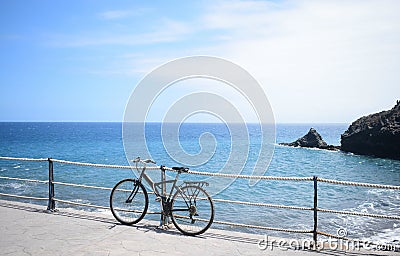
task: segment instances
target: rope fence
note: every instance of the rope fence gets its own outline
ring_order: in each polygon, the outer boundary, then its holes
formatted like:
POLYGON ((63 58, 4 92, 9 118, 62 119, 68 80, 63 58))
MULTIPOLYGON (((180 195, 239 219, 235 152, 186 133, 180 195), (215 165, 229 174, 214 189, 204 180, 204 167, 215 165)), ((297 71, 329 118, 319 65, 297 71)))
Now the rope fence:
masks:
POLYGON ((37 180, 31 179, 16 178, 10 177, 0 176, 0 179, 13 180, 22 181, 36 183, 46 183, 47 185, 48 181, 37 180))
MULTIPOLYGON (((190 170, 189 169, 188 174, 207 176, 220 177, 230 178, 249 179, 271 180, 298 181, 312 181, 314 177, 286 177, 262 176, 240 175, 228 174, 218 173, 202 172, 190 170)), ((79 166, 92 167, 104 168, 125 169, 131 169, 135 167, 130 166, 116 165, 98 164, 79 162, 75 162, 63 160, 55 159, 50 159, 55 163, 75 165, 79 166)), ((146 170, 157 170, 161 169, 157 166, 146 167, 146 170)), ((170 167, 165 167, 165 171, 166 170, 174 172, 178 172, 170 167)), ((0 156, 0 160, 2 159, 0 156)))
POLYGON ((0 196, 11 197, 23 199, 36 200, 48 200, 48 198, 44 198, 34 197, 26 196, 16 195, 12 194, 0 193, 0 196))
POLYGON ((295 233, 313 233, 313 230, 301 230, 287 229, 271 227, 260 226, 258 225, 253 225, 237 223, 228 222, 222 221, 218 221, 214 220, 213 223, 224 225, 232 226, 237 227, 251 228, 256 229, 260 229, 265 230, 282 232, 295 233))
MULTIPOLYGON (((233 174, 203 172, 188 170, 187 174, 206 176, 242 179, 249 179, 280 181, 292 181, 296 182, 303 181, 312 181, 314 185, 314 207, 293 206, 241 201, 213 198, 213 202, 262 207, 293 210, 310 211, 314 211, 314 226, 313 230, 299 230, 270 227, 214 220, 214 224, 226 225, 234 227, 239 227, 275 231, 295 233, 312 233, 315 242, 317 238, 317 235, 321 235, 340 239, 344 238, 317 230, 318 223, 317 212, 346 215, 350 215, 385 219, 400 220, 400 216, 365 213, 361 212, 343 211, 318 208, 318 203, 317 182, 328 183, 337 185, 365 187, 392 190, 400 190, 400 186, 377 184, 356 182, 342 181, 320 178, 315 176, 311 177, 288 177, 266 176, 235 175, 233 174)), ((52 211, 55 210, 55 202, 78 206, 109 210, 109 207, 83 203, 74 202, 60 199, 55 197, 54 185, 66 186, 111 191, 113 188, 89 185, 69 183, 54 181, 53 171, 53 163, 57 163, 67 165, 74 165, 88 167, 122 169, 131 169, 135 168, 131 166, 100 164, 77 162, 47 158, 28 158, 0 157, 1 160, 40 162, 48 162, 49 166, 49 181, 0 176, 0 179, 28 182, 48 184, 49 188, 49 196, 46 198, 0 193, 0 196, 34 200, 48 200, 48 210, 52 211)), ((159 170, 161 167, 156 166, 145 168, 149 170, 159 170)), ((177 172, 171 168, 164 167, 165 170, 177 172)), ((162 214, 159 212, 149 212, 146 214, 162 214)), ((149 191, 148 194, 154 194, 154 192, 149 191)))
POLYGON ((58 185, 69 186, 74 187, 87 188, 92 189, 107 190, 111 191, 113 189, 111 188, 101 187, 97 186, 85 185, 69 183, 59 182, 53 182, 53 184, 58 185))
POLYGON ((326 179, 317 177, 319 178, 316 179, 320 182, 322 182, 329 183, 338 185, 357 186, 366 187, 383 189, 400 190, 400 186, 387 185, 379 184, 364 183, 356 182, 341 181, 326 179))
MULTIPOLYGON (((132 169, 132 167, 130 166, 115 165, 99 164, 87 163, 79 162, 75 162, 63 160, 55 159, 51 159, 51 161, 56 163, 73 165, 89 167, 105 168, 122 169, 132 169)), ((147 169, 160 169, 158 168, 150 167, 147 169)))
POLYGON ((378 218, 393 219, 400 220, 400 216, 383 215, 377 214, 362 213, 358 212, 342 211, 326 209, 317 208, 319 209, 317 209, 319 212, 332 213, 346 215, 351 215, 369 217, 378 218))
POLYGON ((48 158, 23 158, 7 157, 0 157, 0 160, 7 160, 18 161, 22 161, 39 162, 44 162, 48 161, 48 158))
POLYGON ((301 210, 312 211, 313 209, 314 208, 306 207, 291 206, 279 205, 272 204, 260 203, 249 202, 237 201, 221 199, 217 199, 213 198, 214 203, 215 202, 218 202, 227 203, 244 205, 257 206, 263 207, 278 208, 284 209, 301 210))
POLYGON ((109 209, 109 207, 102 206, 90 204, 80 203, 64 200, 59 199, 55 198, 53 198, 54 201, 66 204, 80 206, 88 207, 92 208, 103 209, 109 209))

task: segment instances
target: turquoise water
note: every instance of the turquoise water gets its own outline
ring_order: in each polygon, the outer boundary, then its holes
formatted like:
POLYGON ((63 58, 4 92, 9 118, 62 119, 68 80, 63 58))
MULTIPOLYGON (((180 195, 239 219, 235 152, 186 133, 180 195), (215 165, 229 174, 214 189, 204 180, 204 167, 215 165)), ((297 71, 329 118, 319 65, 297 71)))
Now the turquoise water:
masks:
MULTIPOLYGON (((96 163, 127 165, 120 123, 0 123, 0 156, 43 158, 50 158, 96 163)), ((218 172, 225 165, 235 173, 251 174, 258 156, 260 146, 259 127, 254 125, 248 125, 248 135, 235 139, 239 148, 246 156, 246 163, 240 163, 239 158, 229 159, 233 144, 228 127, 222 124, 184 124, 179 131, 180 147, 165 151, 160 133, 160 124, 146 124, 146 141, 151 157, 159 163, 170 167, 179 164, 172 156, 176 153, 187 154, 188 159, 202 152, 206 154, 208 161, 190 167, 194 170, 212 172, 218 172)), ((329 179, 396 185, 400 185, 400 161, 360 156, 339 152, 312 149, 294 148, 275 145, 274 155, 265 174, 270 176, 307 177, 315 175, 329 179)), ((261 181, 252 187, 247 180, 237 179, 228 187, 223 186, 221 180, 183 175, 182 180, 207 179, 210 183, 209 191, 217 191, 215 198, 309 207, 313 207, 313 182, 261 181)), ((319 208, 392 215, 400 215, 400 191, 344 186, 318 183, 319 208)), ((313 229, 313 213, 308 211, 285 210, 269 208, 216 203, 216 219, 226 221, 293 229, 313 229)), ((319 230, 335 234, 338 228, 346 228, 349 236, 354 238, 390 241, 400 238, 400 225, 399 221, 323 213, 319 213, 319 230)), ((133 173, 129 170, 83 167, 56 163, 54 167, 56 181, 111 187, 122 178, 132 177, 133 173)), ((348 124, 277 124, 276 129, 276 142, 291 142, 304 135, 313 126, 329 144, 340 145, 340 136, 347 128, 348 124)), ((31 178, 43 180, 47 179, 47 162, 37 163, 17 161, 0 161, 0 176, 31 178)), ((61 199, 108 206, 109 191, 75 188, 56 185, 56 197, 61 199)), ((47 185, 4 180, 0 179, 0 192, 43 197, 47 196, 47 185)), ((267 231, 238 229, 242 231, 291 237, 304 237, 304 235, 271 232, 267 231)), ((137 155, 146 154, 147 149, 137 149, 137 155)), ((152 199, 151 210, 157 210, 158 205, 152 199)), ((72 207, 61 204, 57 207, 72 207)), ((234 229, 224 225, 223 229, 234 229)), ((163 142, 168 143, 168 135, 163 142)), ((78 208, 87 211, 92 209, 78 208)), ((159 173, 153 173, 155 178, 159 173)))

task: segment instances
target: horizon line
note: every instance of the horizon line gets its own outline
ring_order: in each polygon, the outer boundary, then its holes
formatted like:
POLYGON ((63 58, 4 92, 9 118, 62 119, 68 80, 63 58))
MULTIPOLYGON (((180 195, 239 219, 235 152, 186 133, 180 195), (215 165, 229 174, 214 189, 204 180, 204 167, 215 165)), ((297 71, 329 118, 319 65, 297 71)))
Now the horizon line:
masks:
MULTIPOLYGON (((127 123, 127 122, 121 121, 0 121, 0 123, 122 123, 127 123)), ((345 122, 275 122, 275 124, 289 124, 287 125, 294 124, 351 124, 352 122, 351 123, 345 122)), ((183 123, 190 124, 224 124, 226 123, 218 122, 185 122, 183 123)), ((180 122, 168 122, 152 121, 148 121, 144 123, 160 123, 173 124, 182 123, 180 122)), ((245 122, 245 124, 259 124, 261 123, 253 122, 245 122)), ((229 124, 242 124, 238 122, 229 123, 228 121, 229 124)), ((143 123, 141 122, 129 122, 130 123, 143 123)), ((269 123, 263 123, 266 124, 271 124, 269 123)))

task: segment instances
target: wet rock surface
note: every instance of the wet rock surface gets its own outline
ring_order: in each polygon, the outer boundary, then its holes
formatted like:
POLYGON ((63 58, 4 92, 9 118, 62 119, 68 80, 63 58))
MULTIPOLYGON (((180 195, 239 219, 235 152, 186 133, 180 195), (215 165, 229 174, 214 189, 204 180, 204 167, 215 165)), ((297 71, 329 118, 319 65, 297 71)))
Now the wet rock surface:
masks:
POLYGON ((340 148, 339 146, 329 145, 324 141, 319 133, 313 128, 311 128, 307 134, 293 142, 289 143, 278 143, 281 145, 296 147, 300 147, 315 148, 331 150, 339 150, 340 148))
POLYGON ((357 154, 374 156, 378 157, 396 159, 400 160, 400 101, 397 101, 397 104, 390 110, 377 113, 362 117, 352 123, 349 127, 341 136, 341 151, 351 152, 357 154))

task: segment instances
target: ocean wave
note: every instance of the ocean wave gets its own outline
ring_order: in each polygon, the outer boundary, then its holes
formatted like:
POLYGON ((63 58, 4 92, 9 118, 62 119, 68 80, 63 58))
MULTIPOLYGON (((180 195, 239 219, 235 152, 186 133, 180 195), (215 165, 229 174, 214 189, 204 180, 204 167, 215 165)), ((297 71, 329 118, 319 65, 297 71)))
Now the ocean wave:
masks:
POLYGON ((296 147, 284 145, 279 145, 281 144, 274 143, 273 145, 276 147, 287 148, 299 150, 306 150, 317 151, 321 151, 333 153, 337 153, 341 152, 343 153, 342 151, 338 150, 330 150, 319 148, 303 147, 296 147))
POLYGON ((0 184, 0 186, 1 188, 16 189, 26 188, 27 187, 26 184, 20 183, 3 183, 5 184, 0 184))
POLYGON ((399 241, 400 235, 400 226, 399 228, 397 224, 392 226, 394 227, 390 229, 385 229, 380 232, 381 233, 368 237, 366 237, 364 238, 375 243, 380 244, 390 243, 395 245, 400 246, 400 239, 399 241))

